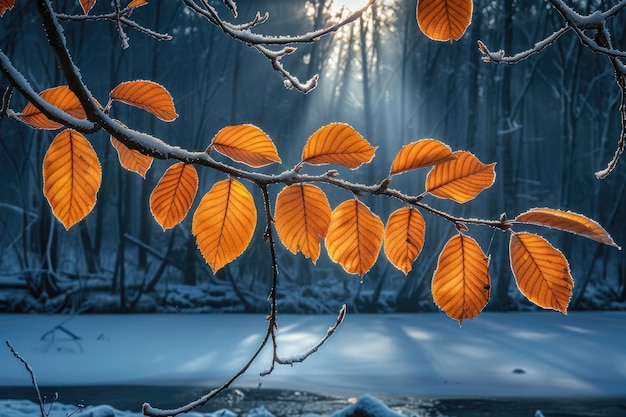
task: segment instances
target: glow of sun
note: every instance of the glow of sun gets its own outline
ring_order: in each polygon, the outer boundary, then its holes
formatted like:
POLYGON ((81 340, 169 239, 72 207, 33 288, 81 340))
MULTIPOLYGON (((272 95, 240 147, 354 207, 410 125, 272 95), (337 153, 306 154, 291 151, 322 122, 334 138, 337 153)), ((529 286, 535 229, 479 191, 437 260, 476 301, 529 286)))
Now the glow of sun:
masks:
POLYGON ((343 8, 350 12, 353 12, 361 8, 367 4, 368 0, 333 0, 331 7, 331 11, 334 13, 340 12, 343 8))

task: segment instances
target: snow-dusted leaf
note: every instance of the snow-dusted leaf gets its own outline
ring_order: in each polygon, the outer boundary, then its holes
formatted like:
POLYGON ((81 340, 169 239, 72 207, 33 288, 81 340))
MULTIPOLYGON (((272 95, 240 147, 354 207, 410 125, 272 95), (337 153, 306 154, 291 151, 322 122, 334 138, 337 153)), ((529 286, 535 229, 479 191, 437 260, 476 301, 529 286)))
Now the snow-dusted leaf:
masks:
POLYGON ((546 240, 540 236, 530 233, 512 233, 510 240, 510 256, 511 268, 515 277, 518 288, 530 301, 543 308, 550 308, 567 314, 567 308, 571 298, 574 285, 570 272, 568 261, 559 250, 555 248, 546 240))
POLYGON ((280 163, 281 161, 274 144, 267 134, 262 130, 254 125, 244 124, 245 125, 227 126, 220 130, 212 141, 212 148, 238 162, 241 162, 253 167, 261 167, 276 162, 280 163))
POLYGON ((418 0, 416 15, 419 27, 426 36, 434 40, 441 41, 450 41, 457 40, 464 34, 472 19, 473 4, 473 0, 418 0))
POLYGON ((98 157, 88 140, 80 133, 70 129, 66 129, 59 133, 52 142, 44 158, 43 165, 43 184, 44 194, 50 205, 55 216, 68 229, 81 220, 91 212, 96 203, 96 195, 101 184, 102 172, 98 157))
MULTIPOLYGON (((59 86, 42 91, 39 95, 43 100, 69 114, 69 115, 79 119, 86 119, 86 114, 80 102, 76 96, 68 86, 59 86)), ((62 124, 51 120, 32 104, 29 102, 18 116, 23 121, 33 127, 42 129, 53 130, 57 129, 63 126, 62 124)))
POLYGON ((474 155, 469 152, 463 151, 458 151, 451 154, 456 158, 437 165, 433 167, 427 176, 426 183, 426 190, 433 195, 440 198, 448 198, 460 203, 464 203, 473 199, 483 190, 490 187, 495 182, 495 167, 496 163, 486 164, 482 164, 474 155))
POLYGON ((564 211, 547 208, 533 208, 519 215, 514 220, 514 222, 533 224, 558 229, 586 237, 616 248, 621 249, 614 241, 606 230, 599 224, 595 221, 583 215, 569 211, 564 211))
POLYGON ((384 226, 380 218, 370 211, 366 205, 355 199, 351 199, 342 203, 333 210, 325 242, 326 250, 333 261, 341 265, 347 273, 358 274, 362 277, 376 262, 383 238, 384 226))
POLYGON ((182 221, 187 214, 192 204, 197 192, 198 186, 198 175, 196 170, 193 165, 180 162, 169 167, 164 174, 150 196, 150 209, 155 219, 161 226, 164 230, 173 227, 182 221))
POLYGON ((224 266, 238 257, 245 251, 251 240, 256 226, 257 214, 253 197, 243 184, 233 179, 217 182, 212 188, 202 199, 194 215, 192 225, 192 232, 196 239, 198 247, 204 258, 215 273, 224 266))
POLYGON ((353 128, 350 125, 342 123, 331 123, 319 129, 309 137, 302 152, 302 161, 313 165, 336 164, 344 166, 351 169, 355 169, 365 163, 369 163, 374 156, 376 148, 368 142, 353 128))
POLYGON ((411 271, 413 263, 420 253, 424 244, 426 224, 419 210, 409 207, 405 207, 395 211, 389 216, 385 230, 384 245, 384 252, 391 263, 397 268, 406 274, 411 271))
POLYGON ((392 164, 390 175, 398 174, 406 171, 434 165, 454 159, 452 152, 449 146, 441 142, 434 139, 422 139, 403 146, 396 155, 392 164))
POLYGON ((162 120, 168 122, 175 120, 179 116, 176 112, 173 100, 169 92, 161 85, 153 81, 141 80, 122 82, 110 92, 110 99, 120 101, 130 105, 138 107, 153 114, 153 115, 162 120))
POLYGON ((14 7, 15 1, 16 0, 0 0, 0 17, 2 17, 6 11, 10 10, 14 7))
POLYGON ((450 239, 444 247, 439 257, 437 268, 434 273, 432 281, 432 293, 435 303, 451 318, 461 323, 464 319, 477 317, 487 303, 489 299, 491 285, 488 267, 488 259, 476 241, 471 237, 460 234, 450 239))
POLYGON ((277 196, 274 221, 279 238, 288 249, 294 253, 301 251, 303 255, 309 258, 315 263, 319 257, 320 251, 320 242, 326 235, 330 223, 331 211, 330 205, 326 196, 320 188, 310 184, 294 184, 284 188, 277 196))

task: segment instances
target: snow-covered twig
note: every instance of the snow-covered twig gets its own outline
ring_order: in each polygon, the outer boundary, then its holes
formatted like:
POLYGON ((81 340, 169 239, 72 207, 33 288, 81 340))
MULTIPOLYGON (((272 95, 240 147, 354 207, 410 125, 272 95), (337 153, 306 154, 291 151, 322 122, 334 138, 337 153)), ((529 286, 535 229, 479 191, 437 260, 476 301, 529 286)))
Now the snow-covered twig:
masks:
POLYGON ((127 27, 135 30, 157 40, 164 41, 168 41, 172 39, 172 36, 166 33, 160 33, 148 28, 147 28, 128 18, 128 13, 126 8, 117 12, 98 15, 71 15, 60 13, 56 14, 59 20, 77 21, 96 21, 105 20, 114 21, 127 27))
POLYGON ((535 43, 532 48, 515 54, 511 56, 506 56, 504 51, 502 50, 495 52, 490 51, 486 45, 482 41, 478 40, 478 47, 483 56, 482 58, 484 62, 493 63, 501 63, 514 64, 528 58, 533 55, 540 53, 553 44, 565 33, 572 28, 564 26, 549 36, 540 41, 535 43))

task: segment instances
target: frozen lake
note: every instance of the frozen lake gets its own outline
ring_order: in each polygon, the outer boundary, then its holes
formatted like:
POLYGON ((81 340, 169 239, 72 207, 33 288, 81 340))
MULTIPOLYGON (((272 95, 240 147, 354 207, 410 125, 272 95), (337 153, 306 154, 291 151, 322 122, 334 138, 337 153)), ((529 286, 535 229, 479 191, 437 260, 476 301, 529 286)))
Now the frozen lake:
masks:
MULTIPOLYGON (((461 416, 469 408, 509 407, 508 415, 527 415, 528 408, 545 408, 561 401, 559 408, 587 406, 587 413, 572 412, 564 415, 626 416, 626 312, 573 312, 566 316, 550 311, 531 313, 483 313, 478 319, 465 321, 462 326, 440 314, 348 315, 339 329, 322 348, 303 363, 288 367, 278 367, 272 375, 259 379, 259 373, 270 365, 271 350, 267 349, 244 377, 234 385, 241 390, 233 391, 214 406, 241 409, 269 402, 288 411, 300 407, 303 413, 327 413, 341 408, 363 394, 371 394, 401 412, 437 413, 461 416), (310 405, 319 409, 308 411, 310 405)), ((261 315, 88 315, 71 318, 63 316, 8 315, 0 315, 0 335, 30 362, 41 385, 58 388, 61 403, 110 404, 119 409, 139 410, 143 401, 160 408, 180 405, 205 392, 205 388, 219 386, 239 368, 256 348, 265 331, 265 318, 261 315)), ((287 356, 301 353, 322 337, 336 319, 330 315, 311 316, 279 315, 279 355, 287 356)), ((23 366, 5 348, 0 350, 0 386, 24 388, 4 389, 1 398, 27 391, 30 380, 23 366)))

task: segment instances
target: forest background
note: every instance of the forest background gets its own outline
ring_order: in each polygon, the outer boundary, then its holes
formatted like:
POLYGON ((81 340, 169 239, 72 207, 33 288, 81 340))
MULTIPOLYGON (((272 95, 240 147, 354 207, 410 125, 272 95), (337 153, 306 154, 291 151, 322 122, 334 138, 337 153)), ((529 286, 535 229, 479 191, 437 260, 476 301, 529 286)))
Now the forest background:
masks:
MULTIPOLYGON (((257 52, 229 39, 216 27, 187 12, 181 2, 162 2, 136 10, 132 16, 145 26, 173 35, 172 41, 160 42, 129 30, 130 48, 125 50, 110 42, 118 37, 113 26, 104 22, 66 24, 68 45, 95 97, 105 97, 113 86, 131 79, 149 79, 164 85, 173 96, 180 119, 165 125, 131 107, 116 109, 116 116, 177 146, 201 151, 223 126, 250 123, 262 128, 281 150, 283 165, 264 170, 277 173, 299 161, 302 145, 317 128, 331 122, 349 123, 379 150, 373 162, 360 171, 339 170, 342 178, 367 184, 378 184, 386 175, 395 151, 408 142, 431 137, 444 141, 454 149, 467 149, 484 161, 497 161, 495 184, 467 206, 439 199, 436 206, 459 216, 498 219, 503 212, 511 216, 533 207, 549 207, 579 212, 601 223, 619 244, 626 242, 625 198, 626 170, 620 165, 607 179, 597 180, 592 173, 604 167, 613 154, 619 130, 620 93, 607 60, 582 47, 575 35, 566 36, 546 51, 514 66, 484 64, 476 43, 479 39, 490 47, 511 53, 524 50, 562 25, 561 18, 542 1, 475 1, 472 25, 457 43, 432 42, 419 32, 415 19, 415 1, 377 1, 362 19, 313 44, 300 46, 297 53, 282 60, 302 80, 320 73, 320 85, 307 95, 286 89, 280 77, 257 52)), ((149 213, 148 197, 168 164, 157 161, 144 179, 121 168, 106 133, 96 133, 92 142, 106 172, 94 212, 66 233, 42 197, 41 162, 54 133, 35 130, 3 118, 0 122, 0 212, 0 311, 128 312, 175 311, 266 312, 271 263, 259 232, 247 252, 214 276, 198 251, 189 220, 165 233, 149 213)), ((451 223, 428 217, 425 248, 407 277, 382 259, 361 279, 349 276, 323 254, 317 266, 277 244, 281 286, 278 297, 282 312, 333 313, 345 302, 352 312, 436 311, 429 288, 440 250, 455 230, 451 223)), ((621 251, 567 234, 543 232, 568 257, 576 285, 570 309, 622 309, 626 307, 626 259, 621 251)), ((0 46, 18 68, 25 68, 36 92, 63 83, 62 75, 49 52, 36 10, 20 1, 0 27, 0 46)), ((325 1, 262 0, 238 3, 239 15, 244 21, 268 9, 272 18, 258 29, 266 33, 299 33, 321 27, 344 12, 325 1)), ((491 259, 493 295, 487 310, 534 309, 517 290, 509 267, 507 237, 490 229, 472 232, 491 259)), ((391 199, 362 198, 383 219, 400 204, 391 199)), ((399 176, 393 183, 411 192, 422 189, 418 174, 410 179, 399 176)), ((615 44, 623 44, 625 27, 616 18, 608 21, 615 44)), ((606 1, 573 1, 581 13, 607 7, 606 1)), ((207 170, 200 177, 200 189, 206 189, 224 174, 207 170)), ((345 190, 325 189, 333 207, 346 197, 345 190)), ((55 1, 57 9, 79 13, 76 0, 55 1)), ((100 1, 92 13, 109 7, 100 1)))

